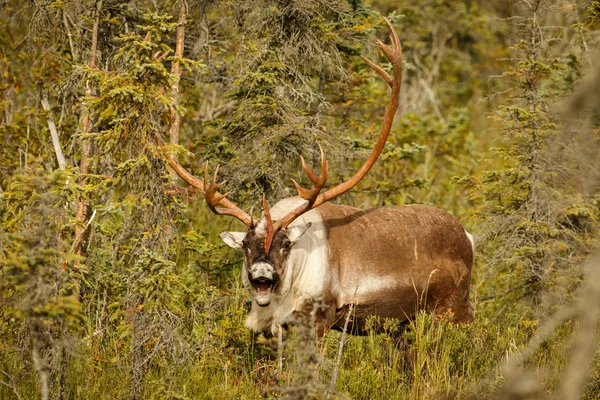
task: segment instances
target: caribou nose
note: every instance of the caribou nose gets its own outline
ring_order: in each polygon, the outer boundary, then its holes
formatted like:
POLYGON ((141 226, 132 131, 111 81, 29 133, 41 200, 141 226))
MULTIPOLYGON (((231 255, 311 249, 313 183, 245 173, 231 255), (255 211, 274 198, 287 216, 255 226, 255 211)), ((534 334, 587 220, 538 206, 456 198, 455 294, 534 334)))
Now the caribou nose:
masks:
POLYGON ((264 262, 259 262, 252 265, 250 269, 250 279, 255 280, 263 278, 270 280, 274 280, 274 269, 272 265, 268 263, 264 262))

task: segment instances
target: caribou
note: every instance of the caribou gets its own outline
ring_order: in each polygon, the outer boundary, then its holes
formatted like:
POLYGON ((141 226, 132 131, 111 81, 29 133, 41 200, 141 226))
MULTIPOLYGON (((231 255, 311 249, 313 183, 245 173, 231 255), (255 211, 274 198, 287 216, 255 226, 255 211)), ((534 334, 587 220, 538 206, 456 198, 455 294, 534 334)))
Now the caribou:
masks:
POLYGON ((302 168, 312 182, 312 188, 305 188, 293 180, 299 196, 281 200, 270 209, 263 193, 264 218, 256 221, 218 191, 224 183, 217 183, 218 166, 210 181, 205 167, 204 182, 192 175, 164 150, 164 155, 171 168, 185 181, 204 195, 209 207, 215 214, 234 216, 249 228, 244 232, 223 232, 219 235, 228 246, 243 250, 242 282, 252 295, 252 305, 245 325, 253 331, 274 334, 279 327, 292 321, 300 313, 313 315, 318 336, 328 329, 342 329, 347 318, 354 333, 363 330, 369 315, 407 321, 420 309, 448 314, 456 322, 470 322, 473 317, 469 296, 470 279, 473 256, 473 240, 453 215, 434 207, 418 204, 361 209, 327 202, 354 188, 368 172, 383 150, 397 111, 402 78, 402 48, 396 32, 389 21, 385 20, 391 31, 391 46, 378 41, 378 46, 393 66, 391 75, 378 65, 363 57, 368 65, 391 86, 391 97, 385 113, 380 134, 372 152, 361 167, 350 179, 324 191, 328 175, 328 163, 321 147, 320 174, 315 173, 301 157, 302 168), (353 307, 351 319, 346 315, 353 307))

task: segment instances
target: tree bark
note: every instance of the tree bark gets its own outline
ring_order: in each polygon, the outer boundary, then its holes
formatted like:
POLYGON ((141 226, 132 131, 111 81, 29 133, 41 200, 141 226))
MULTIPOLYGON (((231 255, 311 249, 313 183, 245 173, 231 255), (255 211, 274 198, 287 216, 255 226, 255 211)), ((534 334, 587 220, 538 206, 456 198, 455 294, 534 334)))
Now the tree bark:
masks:
MULTIPOLYGON (((170 144, 179 144, 179 138, 181 118, 176 109, 176 107, 179 103, 178 99, 180 76, 181 78, 181 66, 179 60, 177 59, 172 63, 171 73, 173 76, 173 81, 171 84, 171 96, 173 104, 170 109, 171 125, 169 137, 170 144)), ((184 0, 180 0, 179 18, 176 33, 176 41, 175 58, 182 58, 184 48, 185 30, 185 26, 187 14, 187 2, 184 0)))
MULTIPOLYGON (((92 31, 92 41, 89 61, 88 65, 91 69, 96 68, 97 60, 98 35, 99 19, 103 0, 98 0, 96 4, 96 9, 94 23, 92 31)), ((87 181, 84 175, 88 174, 89 160, 91 156, 91 142, 83 138, 81 142, 81 153, 80 172, 83 176, 80 182, 81 185, 85 185, 87 181)), ((74 254, 80 255, 85 232, 88 229, 78 224, 75 228, 75 235, 76 241, 74 244, 74 254)), ((90 131, 92 123, 89 109, 84 100, 83 107, 83 113, 81 125, 81 134, 84 135, 90 131)), ((78 202, 76 218, 81 225, 86 218, 87 212, 87 205, 85 199, 80 199, 78 202)), ((93 89, 90 82, 87 80, 85 95, 87 99, 93 95, 93 89)))
POLYGON ((39 321, 34 321, 31 329, 33 345, 32 352, 32 359, 35 371, 36 371, 39 377, 40 391, 40 396, 41 400, 49 400, 49 386, 50 372, 49 361, 47 357, 48 344, 46 335, 43 332, 44 329, 42 325, 39 321))

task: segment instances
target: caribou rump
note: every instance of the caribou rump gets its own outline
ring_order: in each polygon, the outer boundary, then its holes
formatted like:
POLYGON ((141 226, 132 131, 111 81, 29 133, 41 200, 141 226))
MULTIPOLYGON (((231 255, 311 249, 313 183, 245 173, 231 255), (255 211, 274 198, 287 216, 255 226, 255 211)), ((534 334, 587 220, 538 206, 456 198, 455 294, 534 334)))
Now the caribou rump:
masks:
POLYGON ((367 173, 382 151, 390 131, 398 106, 402 75, 402 48, 396 32, 389 21, 385 20, 391 31, 391 46, 378 42, 380 48, 393 66, 392 77, 380 67, 364 57, 365 62, 386 81, 392 90, 379 137, 373 151, 364 164, 350 179, 322 193, 328 174, 328 164, 321 148, 321 169, 318 175, 309 168, 301 157, 302 167, 314 185, 310 190, 293 181, 300 196, 281 200, 271 210, 263 194, 264 217, 257 224, 251 216, 239 208, 218 191, 224 183, 216 183, 218 167, 209 181, 206 167, 203 182, 189 173, 163 149, 163 153, 170 166, 185 181, 204 194, 210 209, 216 214, 235 216, 249 228, 246 232, 221 232, 221 238, 230 246, 244 251, 242 279, 254 299, 245 326, 256 332, 275 333, 277 327, 292 321, 297 313, 314 314, 317 332, 321 336, 328 328, 341 329, 350 305, 354 305, 350 328, 354 333, 363 330, 368 315, 407 321, 420 309, 448 313, 455 322, 469 322, 473 319, 469 296, 469 290, 473 251, 473 240, 454 216, 436 208, 423 205, 388 206, 363 210, 343 205, 335 205, 326 202, 353 188, 367 173))

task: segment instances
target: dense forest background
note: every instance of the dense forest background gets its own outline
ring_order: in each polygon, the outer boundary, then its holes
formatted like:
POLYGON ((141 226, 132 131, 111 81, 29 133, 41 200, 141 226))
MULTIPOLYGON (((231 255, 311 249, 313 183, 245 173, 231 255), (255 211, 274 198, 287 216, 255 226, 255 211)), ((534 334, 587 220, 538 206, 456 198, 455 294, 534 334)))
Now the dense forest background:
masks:
POLYGON ((0 399, 132 399, 333 398, 382 399, 526 398, 593 399, 600 398, 600 358, 597 327, 600 320, 600 255, 595 255, 600 214, 600 2, 555 0, 235 0, 130 0, 2 0, 0 8, 0 399), (303 179, 299 155, 317 165, 319 143, 330 159, 330 186, 352 175, 374 144, 389 94, 386 84, 367 67, 359 54, 386 64, 374 41, 390 34, 381 17, 387 16, 398 32, 404 48, 404 79, 400 108, 384 153, 360 186, 335 201, 360 207, 416 203, 432 204, 456 214, 477 240, 471 294, 476 317, 472 324, 454 325, 443 316, 419 315, 405 327, 385 320, 388 333, 351 336, 332 331, 315 344, 301 329, 279 347, 243 327, 249 299, 239 280, 241 255, 228 250, 217 235, 219 231, 244 228, 238 221, 213 215, 201 197, 177 180, 166 164, 159 143, 198 176, 220 164, 230 197, 246 210, 260 210, 262 192, 273 202, 295 194, 290 178, 303 179))

